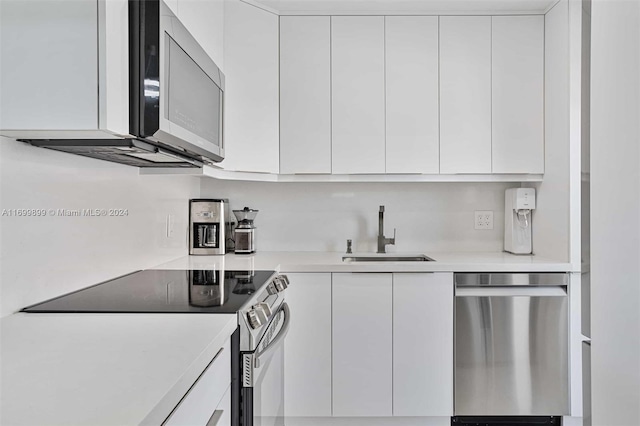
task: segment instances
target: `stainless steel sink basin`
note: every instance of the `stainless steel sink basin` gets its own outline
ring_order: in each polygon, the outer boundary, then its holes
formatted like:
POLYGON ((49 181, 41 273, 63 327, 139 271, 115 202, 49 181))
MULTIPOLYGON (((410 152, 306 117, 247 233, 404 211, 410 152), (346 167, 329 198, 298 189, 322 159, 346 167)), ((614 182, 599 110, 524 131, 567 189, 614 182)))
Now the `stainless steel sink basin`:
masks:
POLYGON ((357 255, 343 256, 342 258, 343 262, 416 262, 433 261, 435 260, 425 255, 404 255, 390 254, 388 255, 384 254, 378 255, 373 254, 369 255, 357 255))

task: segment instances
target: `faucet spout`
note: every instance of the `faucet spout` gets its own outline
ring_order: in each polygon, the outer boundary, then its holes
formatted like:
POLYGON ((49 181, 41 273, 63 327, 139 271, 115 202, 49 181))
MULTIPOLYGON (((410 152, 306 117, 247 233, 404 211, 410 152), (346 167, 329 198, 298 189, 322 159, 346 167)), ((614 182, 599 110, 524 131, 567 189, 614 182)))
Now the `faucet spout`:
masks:
POLYGON ((386 238, 384 235, 384 214, 385 208, 383 204, 379 209, 379 217, 377 245, 377 253, 382 254, 386 253, 386 245, 388 244, 395 245, 395 241, 396 231, 394 227, 394 238, 386 238))

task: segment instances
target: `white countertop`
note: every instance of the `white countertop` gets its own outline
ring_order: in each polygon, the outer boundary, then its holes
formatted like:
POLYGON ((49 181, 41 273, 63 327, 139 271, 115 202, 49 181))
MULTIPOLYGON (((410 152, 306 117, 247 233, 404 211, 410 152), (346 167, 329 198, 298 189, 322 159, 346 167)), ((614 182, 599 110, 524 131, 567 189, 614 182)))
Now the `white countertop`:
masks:
MULTIPOLYGON (((232 270, 255 269, 271 269, 283 272, 443 272, 565 272, 580 271, 569 263, 555 261, 532 255, 515 255, 502 252, 447 253, 443 252, 424 252, 436 262, 343 262, 342 257, 346 253, 324 252, 259 252, 252 255, 227 254, 223 256, 185 256, 157 266, 160 269, 222 269, 232 270)), ((354 255, 371 255, 371 253, 355 253, 354 255)))
POLYGON ((159 424, 163 422, 237 327, 237 317, 233 314, 204 315, 200 314, 36 314, 18 313, 2 319, 0 341, 1 384, 0 423, 8 425, 116 425, 159 424))

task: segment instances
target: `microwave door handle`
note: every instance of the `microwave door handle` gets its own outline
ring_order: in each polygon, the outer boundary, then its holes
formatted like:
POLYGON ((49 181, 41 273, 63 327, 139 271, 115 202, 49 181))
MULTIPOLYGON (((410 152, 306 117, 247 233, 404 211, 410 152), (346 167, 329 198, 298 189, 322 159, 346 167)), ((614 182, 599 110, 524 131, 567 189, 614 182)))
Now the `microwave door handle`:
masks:
POLYGON ((289 330, 290 326, 290 319, 291 317, 289 308, 287 303, 283 302, 281 310, 284 312, 285 318, 283 325, 280 331, 276 337, 265 349, 255 356, 254 361, 254 368, 260 368, 260 359, 268 359, 271 355, 271 353, 277 349, 282 343, 289 330))

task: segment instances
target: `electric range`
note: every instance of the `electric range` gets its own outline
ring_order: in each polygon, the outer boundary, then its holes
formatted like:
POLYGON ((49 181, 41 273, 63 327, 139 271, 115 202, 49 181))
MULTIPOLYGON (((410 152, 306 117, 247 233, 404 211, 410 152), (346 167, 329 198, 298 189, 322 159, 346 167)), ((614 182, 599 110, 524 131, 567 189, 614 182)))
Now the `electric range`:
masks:
POLYGON ((287 277, 270 270, 167 270, 154 269, 135 272, 28 307, 21 311, 30 313, 146 313, 237 314, 238 327, 231 337, 232 359, 231 384, 232 426, 284 425, 284 360, 283 341, 290 327, 290 311, 284 297, 289 281, 287 277))

